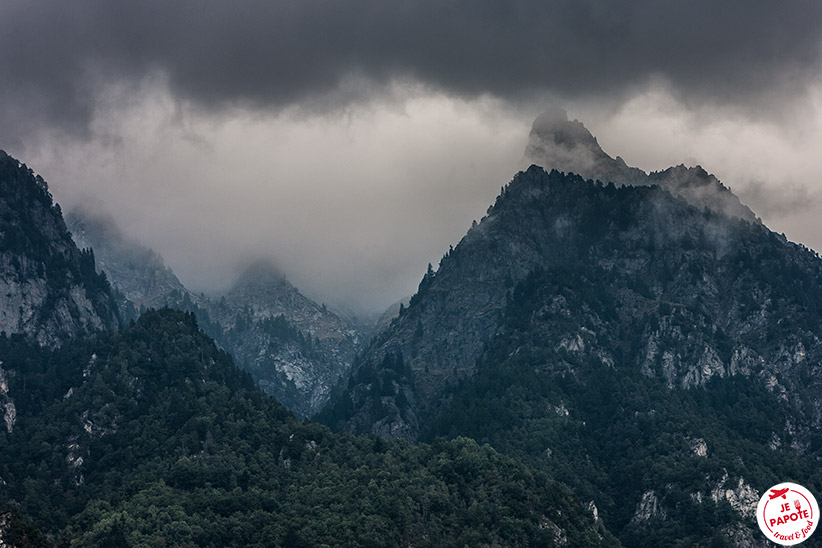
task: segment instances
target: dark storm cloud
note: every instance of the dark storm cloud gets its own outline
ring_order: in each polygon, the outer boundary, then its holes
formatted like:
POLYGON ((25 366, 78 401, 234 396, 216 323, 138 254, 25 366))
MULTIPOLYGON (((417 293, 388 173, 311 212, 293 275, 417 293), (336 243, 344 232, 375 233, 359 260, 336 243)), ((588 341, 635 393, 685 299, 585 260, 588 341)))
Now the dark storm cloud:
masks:
POLYGON ((337 1, 248 1, 242 2, 94 1, 52 2, 9 0, 0 5, 0 119, 5 139, 43 125, 78 131, 85 130, 103 84, 136 85, 148 74, 164 74, 177 98, 205 107, 236 105, 259 107, 307 106, 334 107, 378 93, 380 85, 394 80, 419 82, 455 94, 470 96, 486 93, 513 100, 545 93, 567 97, 622 96, 657 76, 667 81, 681 100, 749 107, 763 99, 799 92, 820 73, 820 26, 822 4, 814 0, 783 2, 740 0, 717 2, 534 0, 503 2, 486 0, 404 1, 365 0, 337 1))

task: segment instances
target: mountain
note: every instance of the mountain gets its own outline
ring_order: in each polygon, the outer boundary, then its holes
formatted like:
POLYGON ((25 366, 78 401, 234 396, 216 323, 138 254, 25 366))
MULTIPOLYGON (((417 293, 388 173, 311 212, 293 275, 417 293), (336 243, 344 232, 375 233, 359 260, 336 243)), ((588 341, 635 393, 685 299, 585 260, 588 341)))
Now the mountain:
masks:
POLYGON ((181 304, 186 296, 193 303, 202 304, 204 299, 188 291, 172 271, 165 265, 162 257, 152 250, 139 244, 122 233, 113 219, 82 210, 75 210, 66 215, 66 224, 78 247, 94 249, 98 270, 106 273, 118 298, 118 305, 121 317, 125 320, 136 318, 140 310, 181 304))
POLYGON ((548 473, 571 486, 578 498, 589 501, 605 524, 626 546, 765 545, 752 516, 761 493, 784 477, 822 490, 817 460, 822 458, 822 261, 816 253, 769 230, 759 220, 694 203, 663 185, 619 186, 533 166, 508 183, 486 215, 434 269, 430 267, 406 310, 371 344, 357 363, 345 393, 320 416, 337 429, 417 440, 469 435, 548 473))
POLYGON ((355 323, 302 295, 269 261, 259 261, 249 266, 227 293, 212 299, 189 291, 167 266, 160 255, 124 235, 113 220, 85 211, 74 211, 68 215, 68 225, 78 245, 93 248, 99 269, 110 279, 117 297, 121 318, 134 319, 145 309, 169 307, 195 313, 202 328, 233 356, 239 366, 250 373, 264 391, 276 398, 298 416, 310 416, 318 412, 329 400, 332 394, 347 378, 355 354, 360 347, 361 330, 355 323))
POLYGON ((274 400, 264 395, 198 327, 192 314, 168 310, 150 311, 119 332, 70 343, 55 351, 36 347, 23 340, 0 337, 0 354, 10 375, 8 390, 19 402, 19 422, 13 432, 0 432, 0 500, 12 500, 17 511, 0 510, 0 535, 28 539, 32 546, 116 547, 121 546, 504 546, 619 546, 618 542, 570 492, 544 474, 467 439, 412 445, 403 442, 331 433, 327 428, 296 419, 274 400), (42 530, 52 542, 43 543, 42 530))
POLYGON ((242 366, 258 381, 262 389, 277 398, 299 416, 312 416, 330 400, 333 390, 347 378, 355 355, 360 346, 359 332, 352 322, 304 296, 268 261, 259 261, 248 268, 227 294, 207 307, 210 317, 222 326, 223 332, 219 338, 242 366))
POLYGON ((536 118, 533 124, 523 158, 527 165, 534 164, 549 170, 577 173, 586 179, 632 185, 658 185, 699 208, 706 207, 712 210, 753 222, 759 222, 755 214, 715 177, 699 166, 688 168, 683 165, 648 174, 638 168, 628 166, 620 156, 613 158, 603 151, 595 137, 577 120, 569 121, 564 110, 552 107, 536 118))
POLYGON ((59 206, 53 202, 47 183, 26 166, 0 150, 0 296, 0 330, 8 335, 21 334, 42 345, 57 346, 73 338, 102 330, 118 328, 118 317, 106 277, 96 273, 93 252, 78 249, 67 230, 59 206))

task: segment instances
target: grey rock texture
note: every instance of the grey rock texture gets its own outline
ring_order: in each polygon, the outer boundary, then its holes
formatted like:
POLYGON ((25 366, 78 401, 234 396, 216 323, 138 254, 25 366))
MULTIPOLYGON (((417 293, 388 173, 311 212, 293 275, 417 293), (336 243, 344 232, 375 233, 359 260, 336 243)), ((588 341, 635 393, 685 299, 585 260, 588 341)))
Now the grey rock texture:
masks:
POLYGON ((80 209, 66 214, 66 223, 78 247, 94 249, 97 269, 106 274, 120 299, 118 303, 121 317, 131 319, 142 309, 155 308, 181 304, 187 295, 191 302, 202 305, 205 299, 189 292, 163 260, 159 254, 131 239, 121 232, 114 219, 103 217, 80 209))
POLYGON ((641 500, 637 505, 635 513, 631 521, 636 522, 647 521, 653 518, 665 519, 667 517, 667 513, 661 504, 657 495, 654 491, 647 491, 642 496, 641 500))

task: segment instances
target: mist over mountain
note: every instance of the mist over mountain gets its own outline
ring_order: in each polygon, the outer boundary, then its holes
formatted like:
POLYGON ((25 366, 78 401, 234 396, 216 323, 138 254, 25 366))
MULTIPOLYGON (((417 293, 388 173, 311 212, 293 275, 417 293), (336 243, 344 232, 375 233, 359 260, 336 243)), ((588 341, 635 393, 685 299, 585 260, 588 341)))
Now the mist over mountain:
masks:
POLYGON ((275 397, 298 416, 312 416, 326 404, 334 390, 345 381, 355 354, 361 345, 364 334, 359 324, 306 297, 268 260, 258 260, 247 267, 224 295, 207 296, 189 291, 166 265, 161 255, 122 234, 115 221, 81 210, 70 213, 68 224, 78 245, 92 247, 99 257, 97 268, 111 280, 122 318, 126 320, 136 319, 146 309, 168 307, 195 313, 203 330, 232 355, 239 366, 250 373, 262 390, 275 397))
MULTIPOLYGON (((444 543, 519 545, 765 546, 752 515, 761 492, 786 477, 816 490, 821 488, 822 392, 822 259, 814 252, 771 231, 720 182, 701 168, 678 167, 647 174, 607 155, 581 123, 548 113, 535 122, 525 157, 585 173, 590 178, 533 165, 505 185, 487 213, 435 267, 430 265, 414 296, 386 312, 372 342, 354 321, 304 296, 270 261, 253 262, 224 295, 210 298, 189 292, 160 256, 89 212, 74 214, 70 224, 79 243, 100 249, 98 265, 89 249, 75 269, 130 323, 127 329, 89 341, 87 331, 70 332, 57 354, 33 344, 56 345, 36 337, 4 339, 0 385, 5 427, 0 492, 23 502, 7 518, 37 539, 37 527, 90 546, 146 542, 146 532, 201 546, 217 535, 204 488, 233 508, 221 523, 229 538, 288 545, 331 539, 312 526, 331 522, 347 539, 393 539, 434 546, 444 543), (352 459, 374 470, 399 462, 406 468, 385 491, 370 491, 366 501, 383 500, 372 519, 383 530, 375 535, 347 520, 348 513, 321 512, 332 491, 347 509, 363 484, 347 489, 339 483, 352 459), (313 495, 314 517, 307 520, 273 509, 260 493, 289 509, 296 503, 272 485, 307 482, 319 457, 328 453, 324 488, 313 495), (500 465, 526 475, 527 503, 507 531, 497 528, 501 507, 477 507, 477 500, 505 500, 511 477, 499 475, 500 465), (284 410, 257 393, 252 382, 302 417, 314 415, 334 428, 371 438, 331 433, 309 423, 297 433, 284 410), (470 485, 459 499, 442 499, 432 514, 418 482, 470 485), (185 529, 165 528, 144 502, 153 497, 159 507, 186 506, 185 529), (246 508, 278 526, 242 531, 238 524, 246 508), (398 519, 396 497, 424 502, 398 519), (275 438, 279 451, 255 449, 248 439, 275 438), (248 378, 197 329, 201 328, 236 359, 248 378), (140 481, 113 463, 120 458, 142 472, 140 481), (36 483, 31 469, 13 464, 43 460, 36 483), (183 309, 144 312, 157 305, 183 309), (300 431, 299 451, 288 445, 300 431), (480 533, 478 522, 495 524, 480 533)), ((37 243, 44 214, 22 221, 8 214, 3 217, 37 243)), ((53 220, 59 227, 63 220, 42 182, 26 171, 53 220)))
POLYGON ((190 293, 183 285, 171 269, 166 266, 163 259, 160 255, 123 234, 113 218, 81 210, 73 210, 66 215, 66 225, 78 247, 95 250, 96 266, 99 271, 105 272, 112 285, 122 319, 135 319, 141 310, 152 308, 159 308, 182 302, 186 294, 192 303, 204 304, 205 298, 190 293))
POLYGON ((263 390, 276 397, 298 416, 311 416, 320 410, 329 400, 334 390, 347 379, 354 356, 362 343, 356 324, 304 296, 269 261, 259 261, 249 267, 225 295, 208 303, 205 308, 212 320, 221 326, 222 332, 218 337, 235 357, 238 363, 256 379, 263 390))
MULTIPOLYGON (((777 483, 794 482, 822 497, 822 256, 822 133, 822 3, 813 0, 704 2, 516 0, 298 2, 157 0, 5 0, 0 12, 0 548, 544 548, 767 548, 783 538, 758 524, 757 505, 777 483)), ((769 493, 784 522, 805 517, 790 493, 769 493)), ((804 545, 822 546, 820 532, 804 545)))
MULTIPOLYGON (((275 400, 263 394, 252 379, 200 329, 194 312, 149 309, 123 327, 77 324, 95 316, 77 315, 78 296, 84 296, 117 321, 111 286, 96 267, 92 250, 77 251, 44 181, 14 159, 2 155, 0 177, 3 253, 13 276, 5 277, 11 300, 18 283, 25 297, 35 283, 46 289, 43 299, 30 299, 19 315, 44 320, 28 330, 0 333, 0 404, 5 428, 0 428, 0 544, 12 547, 212 546, 419 545, 546 545, 558 542, 595 547, 617 542, 564 487, 543 474, 468 439, 413 446, 403 443, 333 434, 325 427, 298 420, 275 400)), ((298 373, 322 378, 324 359, 343 366, 344 352, 356 342, 356 333, 324 306, 306 299, 267 262, 253 264, 220 303, 203 302, 227 325, 224 330, 185 293, 177 306, 190 306, 241 355, 245 347, 261 344, 257 358, 292 358, 283 348, 294 350, 308 360, 305 364, 287 362, 284 374, 292 381, 298 373)), ((119 278, 118 287, 150 304, 181 290, 159 256, 120 235, 109 221, 73 220, 82 237, 100 242, 106 266, 119 278)), ((307 408, 325 401, 301 401, 307 408)), ((346 371, 332 370, 334 380, 346 371)))
POLYGON ((747 207, 724 185, 714 176, 708 173, 700 166, 690 168, 680 165, 649 174, 638 168, 628 166, 620 156, 613 158, 603 151, 597 140, 579 120, 570 121, 563 109, 555 107, 547 110, 534 120, 523 160, 528 164, 538 165, 549 171, 554 168, 559 171, 576 173, 587 179, 633 185, 658 185, 698 207, 705 207, 750 221, 757 221, 756 215, 747 207))

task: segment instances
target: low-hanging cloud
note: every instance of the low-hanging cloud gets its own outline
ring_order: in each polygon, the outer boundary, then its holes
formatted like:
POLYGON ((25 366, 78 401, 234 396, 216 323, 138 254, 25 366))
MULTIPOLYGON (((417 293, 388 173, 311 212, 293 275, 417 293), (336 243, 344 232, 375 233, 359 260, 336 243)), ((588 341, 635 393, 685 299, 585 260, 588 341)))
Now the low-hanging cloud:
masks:
POLYGON ((387 83, 398 81, 417 82, 455 95, 475 97, 487 94, 514 101, 535 96, 615 98, 629 94, 653 79, 665 80, 684 103, 714 103, 746 108, 765 102, 776 108, 787 94, 802 94, 809 81, 819 76, 822 54, 818 21, 822 20, 822 4, 813 0, 776 3, 763 0, 664 2, 653 0, 518 0, 511 2, 464 0, 403 2, 307 0, 301 2, 252 0, 242 2, 87 0, 54 3, 43 0, 7 0, 0 8, 0 118, 5 140, 25 139, 30 132, 46 128, 85 135, 101 94, 111 83, 137 87, 146 75, 164 74, 175 99, 205 108, 223 107, 280 108, 296 105, 308 109, 336 108, 380 94, 387 83))

